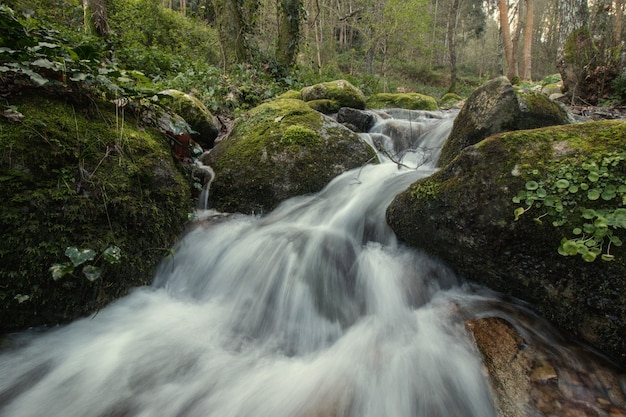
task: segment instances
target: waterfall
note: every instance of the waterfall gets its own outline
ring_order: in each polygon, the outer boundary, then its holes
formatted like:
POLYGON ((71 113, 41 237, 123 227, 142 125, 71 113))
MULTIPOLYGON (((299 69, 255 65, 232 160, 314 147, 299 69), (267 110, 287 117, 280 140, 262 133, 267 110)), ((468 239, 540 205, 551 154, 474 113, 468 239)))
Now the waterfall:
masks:
POLYGON ((198 225, 181 239, 173 255, 161 263, 152 287, 140 288, 93 316, 44 333, 20 333, 0 356, 0 417, 81 416, 349 417, 405 417, 496 416, 479 356, 465 328, 465 321, 494 306, 496 298, 487 292, 471 289, 443 265, 426 254, 400 244, 385 222, 385 210, 395 195, 416 180, 431 174, 440 148, 451 127, 454 114, 439 112, 397 112, 378 113, 378 125, 363 138, 380 150, 383 163, 355 169, 336 178, 321 193, 290 199, 264 217, 235 215, 210 226, 198 225))

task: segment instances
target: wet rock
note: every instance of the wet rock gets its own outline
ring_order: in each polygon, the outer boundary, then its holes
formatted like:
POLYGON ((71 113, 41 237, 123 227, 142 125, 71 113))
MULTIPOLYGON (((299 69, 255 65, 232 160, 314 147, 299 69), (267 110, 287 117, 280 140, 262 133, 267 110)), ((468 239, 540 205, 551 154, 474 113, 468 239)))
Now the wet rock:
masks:
MULTIPOLYGON (((552 224, 558 219, 544 206, 538 207, 526 202, 527 182, 533 178, 550 184, 550 173, 573 170, 601 155, 623 151, 626 123, 605 121, 562 126, 496 135, 463 150, 455 160, 431 176, 418 181, 396 197, 387 210, 387 221, 399 238, 438 257, 450 265, 459 275, 528 302, 554 324, 573 333, 607 354, 620 363, 626 366, 626 280, 624 276, 626 253, 623 247, 611 247, 611 261, 603 261, 600 254, 588 253, 585 259, 581 255, 587 248, 578 248, 570 257, 559 253, 562 240, 575 242, 574 228, 584 226, 580 213, 590 204, 586 193, 572 194, 573 199, 563 206, 564 223, 552 224), (515 220, 515 212, 530 209, 515 220), (513 201, 522 192, 523 199, 513 201)), ((604 201, 599 197, 593 204, 594 209, 611 211, 619 207, 616 199, 604 201)), ((621 167, 609 175, 620 177, 621 167)), ((623 239, 622 229, 616 231, 623 239)))
POLYGON ((211 187, 211 207, 224 212, 261 213, 270 211, 287 198, 319 191, 336 176, 348 170, 376 161, 374 151, 355 133, 311 108, 301 100, 280 99, 260 105, 238 120, 227 138, 219 142, 203 160, 203 164, 212 166, 216 175, 211 187))
POLYGON ((203 148, 208 149, 212 148, 219 132, 219 127, 217 119, 210 112, 197 98, 190 94, 175 90, 163 90, 158 95, 159 101, 185 120, 189 125, 193 131, 191 138, 203 148))
POLYGON ((375 120, 374 115, 366 111, 346 107, 342 107, 337 114, 337 122, 345 125, 354 127, 353 130, 359 133, 363 133, 368 132, 374 126, 375 120))
POLYGON ((616 366, 604 363, 603 359, 575 345, 565 345, 564 350, 556 350, 530 335, 525 339, 511 323, 499 317, 488 317, 469 320, 465 325, 473 336, 475 343, 482 356, 494 394, 495 404, 500 417, 562 416, 579 417, 622 416, 625 411, 620 380, 625 377, 616 366), (606 392, 617 390, 620 394, 612 399, 606 397, 606 392))
POLYGON ((517 93, 506 77, 498 77, 484 84, 473 92, 468 98, 456 119, 451 132, 443 148, 439 162, 439 166, 443 166, 449 163, 461 150, 482 140, 491 135, 502 132, 535 128, 569 123, 573 121, 563 106, 550 100, 548 96, 537 92, 517 93))

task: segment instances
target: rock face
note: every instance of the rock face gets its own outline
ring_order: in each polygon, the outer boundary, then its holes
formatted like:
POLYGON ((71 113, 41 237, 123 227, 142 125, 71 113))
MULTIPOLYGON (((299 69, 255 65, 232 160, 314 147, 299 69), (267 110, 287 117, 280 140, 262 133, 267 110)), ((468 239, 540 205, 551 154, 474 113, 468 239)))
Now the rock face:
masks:
POLYGON ((554 125, 571 123, 571 119, 564 108, 553 102, 546 96, 536 93, 524 94, 519 97, 508 80, 504 77, 500 77, 487 82, 473 92, 467 100, 456 119, 449 137, 442 150, 438 166, 443 166, 450 162, 463 148, 477 143, 489 136, 497 133, 516 130, 537 128, 554 125))
MULTIPOLYGON (((301 91, 302 99, 306 102, 310 102, 320 100, 331 100, 336 102, 335 106, 337 110, 342 107, 349 107, 357 109, 365 109, 365 96, 359 89, 346 80, 338 80, 317 84, 312 86, 306 87, 301 91)), ((327 102, 324 107, 330 107, 327 102)))
POLYGON ((625 239, 626 214, 622 204, 626 194, 625 164, 626 122, 591 122, 582 124, 507 133, 493 136, 475 145, 464 149, 454 161, 430 177, 416 182, 393 201, 387 212, 388 222, 399 238, 440 258, 452 266, 460 275, 531 303, 545 317, 560 327, 569 330, 611 356, 622 365, 626 365, 626 253, 620 243, 625 239))
POLYGON ((345 125, 355 132, 363 133, 368 132, 375 125, 375 118, 372 113, 365 111, 346 107, 342 107, 337 114, 337 122, 345 125))
POLYGON ((0 194, 2 198, 0 221, 0 333, 34 326, 58 324, 94 312, 108 302, 125 294, 130 288, 149 283, 155 267, 164 254, 162 248, 172 247, 187 222, 187 214, 192 207, 190 185, 172 154, 167 138, 155 129, 148 128, 127 113, 123 130, 116 127, 116 110, 114 104, 88 100, 79 104, 66 97, 48 97, 37 92, 8 98, 22 116, 20 123, 0 117, 0 194), (90 248, 100 255, 110 244, 121 248, 121 262, 113 265, 103 263, 87 264, 103 267, 101 278, 90 280, 78 266, 74 272, 55 280, 49 270, 52 265, 70 261, 64 254, 67 247, 90 248))
POLYGON ((265 212, 274 208, 282 201, 291 197, 319 191, 336 176, 348 170, 376 160, 374 151, 353 132, 311 108, 301 100, 279 99, 259 106, 237 121, 228 138, 220 142, 207 157, 204 162, 213 167, 216 177, 211 186, 210 205, 221 211, 251 213, 265 212))
POLYGON ((195 97, 177 90, 165 90, 158 94, 161 103, 183 118, 196 133, 191 135, 192 139, 205 149, 209 149, 213 147, 215 139, 217 138, 219 131, 218 123, 216 119, 204 105, 195 97))

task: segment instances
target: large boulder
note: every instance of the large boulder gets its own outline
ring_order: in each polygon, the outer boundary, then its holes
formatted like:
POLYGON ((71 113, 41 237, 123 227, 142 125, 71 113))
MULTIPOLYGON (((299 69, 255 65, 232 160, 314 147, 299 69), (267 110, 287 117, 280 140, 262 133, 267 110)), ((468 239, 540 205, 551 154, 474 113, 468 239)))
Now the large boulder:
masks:
POLYGON ((626 253, 621 244, 626 238, 626 210, 622 207, 626 199, 626 122, 591 122, 495 135, 465 149, 448 165, 428 178, 418 181, 394 199, 387 212, 388 222, 399 238, 436 256, 448 263, 462 276, 529 302, 547 318, 562 328, 570 331, 626 365, 626 253))
POLYGON ((147 127, 126 112, 122 126, 114 104, 89 100, 76 103, 76 97, 49 97, 38 91, 7 98, 13 111, 0 116, 0 191, 3 200, 0 221, 0 333, 29 327, 62 323, 96 311, 110 301, 125 294, 132 288, 149 283, 155 267, 186 226, 188 213, 193 207, 190 184, 171 152, 168 139, 155 129, 147 127), (119 246, 120 263, 109 264, 102 255, 109 247, 119 246), (70 261, 83 262, 71 272, 70 261), (82 249, 92 249, 97 257, 88 260, 90 252, 82 249), (59 265, 53 278, 50 268, 55 264, 59 265), (100 277, 95 273, 97 266, 102 268, 100 277), (69 246, 77 249, 66 252, 69 246))
POLYGON ((463 148, 477 143, 491 135, 502 132, 543 127, 554 125, 571 123, 572 119, 564 108, 540 93, 517 94, 506 77, 499 77, 487 82, 473 92, 467 100, 456 119, 451 132, 442 149, 439 166, 443 166, 449 163, 463 148))
POLYGON ((169 89, 162 91, 158 94, 159 100, 161 104, 181 117, 187 122, 193 131, 191 135, 192 139, 204 149, 208 149, 212 148, 219 133, 219 126, 216 117, 203 105, 201 101, 194 96, 178 90, 169 89))
POLYGON ((216 175, 210 190, 210 205, 218 210, 228 212, 258 213, 272 210, 282 201, 291 197, 319 191, 336 176, 350 169, 375 161, 375 153, 357 134, 311 108, 301 100, 281 99, 265 103, 253 109, 237 121, 229 136, 218 144, 204 159, 205 163, 212 166, 216 175))
MULTIPOLYGON (((313 104, 319 100, 331 100, 335 102, 334 106, 337 110, 342 107, 349 107, 357 109, 365 109, 365 96, 359 89, 349 82, 345 80, 336 80, 307 87, 301 90, 302 99, 306 102, 313 102, 313 104)), ((326 107, 329 107, 327 103, 326 107)))

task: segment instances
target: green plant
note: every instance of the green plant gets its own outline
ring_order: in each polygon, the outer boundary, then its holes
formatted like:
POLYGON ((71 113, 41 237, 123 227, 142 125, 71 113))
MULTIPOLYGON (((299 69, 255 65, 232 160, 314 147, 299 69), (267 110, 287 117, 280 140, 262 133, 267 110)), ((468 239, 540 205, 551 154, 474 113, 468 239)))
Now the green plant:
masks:
POLYGON ((102 273, 102 267, 98 266, 101 260, 111 264, 119 263, 121 259, 121 251, 119 247, 115 246, 110 246, 106 248, 98 258, 96 258, 96 253, 93 249, 85 248, 82 249, 72 246, 66 249, 65 254, 70 260, 70 262, 60 263, 56 263, 50 267, 50 271, 54 280, 56 281, 68 275, 73 274, 76 268, 85 264, 81 270, 86 279, 93 282, 99 279, 102 273))
POLYGON ((539 169, 529 169, 526 175, 528 179, 525 184, 525 189, 520 191, 513 199, 514 204, 524 203, 526 207, 520 206, 514 210, 515 220, 530 210, 540 210, 540 214, 533 219, 541 225, 543 217, 550 217, 554 227, 569 226, 570 230, 569 237, 563 237, 558 248, 559 255, 568 256, 580 256, 587 262, 594 262, 598 256, 605 261, 612 261, 615 257, 611 253, 611 247, 622 247, 622 240, 618 234, 623 233, 626 228, 626 165, 626 152, 613 152, 603 155, 594 155, 580 164, 566 160, 547 172, 547 176, 541 178, 539 169))

